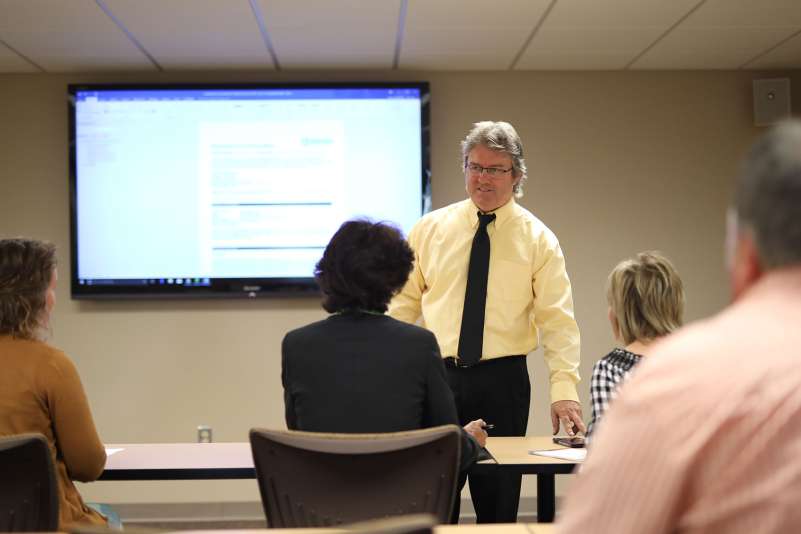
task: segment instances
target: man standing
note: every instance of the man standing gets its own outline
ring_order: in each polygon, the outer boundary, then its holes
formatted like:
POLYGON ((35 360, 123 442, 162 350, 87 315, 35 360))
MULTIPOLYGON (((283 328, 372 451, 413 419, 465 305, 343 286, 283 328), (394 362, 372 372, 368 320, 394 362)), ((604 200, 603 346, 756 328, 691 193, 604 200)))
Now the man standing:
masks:
POLYGON ((738 180, 728 225, 729 275, 734 302, 718 315, 686 328, 669 338, 653 351, 614 401, 569 496, 560 532, 666 533, 671 532, 781 533, 801 531, 801 327, 801 121, 780 124, 755 143, 738 180))
MULTIPOLYGON (((410 232, 409 242, 415 253, 415 266, 404 289, 393 299, 388 312, 395 318, 414 323, 422 314, 424 325, 436 335, 446 366, 461 422, 481 418, 494 425, 492 436, 525 436, 529 412, 530 384, 525 357, 542 341, 550 373, 552 430, 557 433, 561 423, 569 434, 584 430, 577 391, 580 335, 573 314, 572 293, 561 248, 554 234, 540 221, 512 199, 521 196, 526 173, 522 144, 514 128, 506 122, 477 122, 462 143, 463 169, 469 198, 425 215, 410 232)), ((520 476, 470 476, 470 488, 478 522, 516 522, 520 488, 520 476)), ((458 499, 454 519, 458 520, 458 499)))

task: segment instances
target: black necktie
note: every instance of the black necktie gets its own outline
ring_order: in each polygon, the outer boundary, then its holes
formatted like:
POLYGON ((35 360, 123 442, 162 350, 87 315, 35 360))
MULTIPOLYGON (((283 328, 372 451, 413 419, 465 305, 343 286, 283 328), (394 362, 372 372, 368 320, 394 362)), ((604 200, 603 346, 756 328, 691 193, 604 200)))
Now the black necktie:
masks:
POLYGON ((464 306, 458 346, 458 354, 463 363, 470 365, 478 362, 482 355, 485 310, 490 253, 490 241, 486 226, 496 218, 496 214, 482 214, 478 212, 479 225, 473 239, 470 256, 464 306))

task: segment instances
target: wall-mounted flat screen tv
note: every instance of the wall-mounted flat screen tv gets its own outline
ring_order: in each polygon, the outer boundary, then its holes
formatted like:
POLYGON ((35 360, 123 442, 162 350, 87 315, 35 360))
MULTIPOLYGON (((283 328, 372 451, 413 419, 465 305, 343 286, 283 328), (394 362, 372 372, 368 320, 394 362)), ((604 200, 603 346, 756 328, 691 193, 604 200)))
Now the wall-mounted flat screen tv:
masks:
POLYGON ((71 222, 71 295, 77 299, 121 298, 252 297, 316 293, 313 270, 333 232, 346 220, 359 217, 392 222, 406 234, 430 205, 429 148, 429 89, 427 83, 390 83, 214 85, 69 85, 71 222))

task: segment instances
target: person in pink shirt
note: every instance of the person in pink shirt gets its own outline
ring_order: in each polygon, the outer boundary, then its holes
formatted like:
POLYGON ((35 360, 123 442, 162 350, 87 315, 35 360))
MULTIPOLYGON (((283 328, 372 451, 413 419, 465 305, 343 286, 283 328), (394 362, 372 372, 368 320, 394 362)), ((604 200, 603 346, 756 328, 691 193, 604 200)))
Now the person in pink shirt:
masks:
POLYGON ((684 328, 661 341, 624 386, 597 431, 587 459, 570 491, 556 529, 560 533, 673 533, 724 532, 728 534, 801 532, 801 121, 793 120, 778 125, 756 141, 738 178, 727 228, 728 267, 733 303, 717 315, 684 328))

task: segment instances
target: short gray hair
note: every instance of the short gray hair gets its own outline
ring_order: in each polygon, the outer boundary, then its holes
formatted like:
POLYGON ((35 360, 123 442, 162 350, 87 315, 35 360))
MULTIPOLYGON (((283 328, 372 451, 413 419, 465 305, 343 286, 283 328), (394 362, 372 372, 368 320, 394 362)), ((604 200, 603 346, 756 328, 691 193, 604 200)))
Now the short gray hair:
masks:
POLYGON ((512 160, 513 177, 519 179, 513 190, 516 198, 523 197, 523 184, 527 178, 527 170, 523 154, 523 147, 519 136, 513 126, 506 122, 482 121, 476 123, 461 144, 462 150, 462 166, 466 168, 469 152, 478 145, 483 145, 490 149, 508 154, 512 160))
POLYGON ((753 234, 759 258, 764 268, 771 269, 801 263, 801 121, 791 119, 780 123, 758 139, 750 151, 737 181, 734 202, 739 227, 749 229, 753 234))

